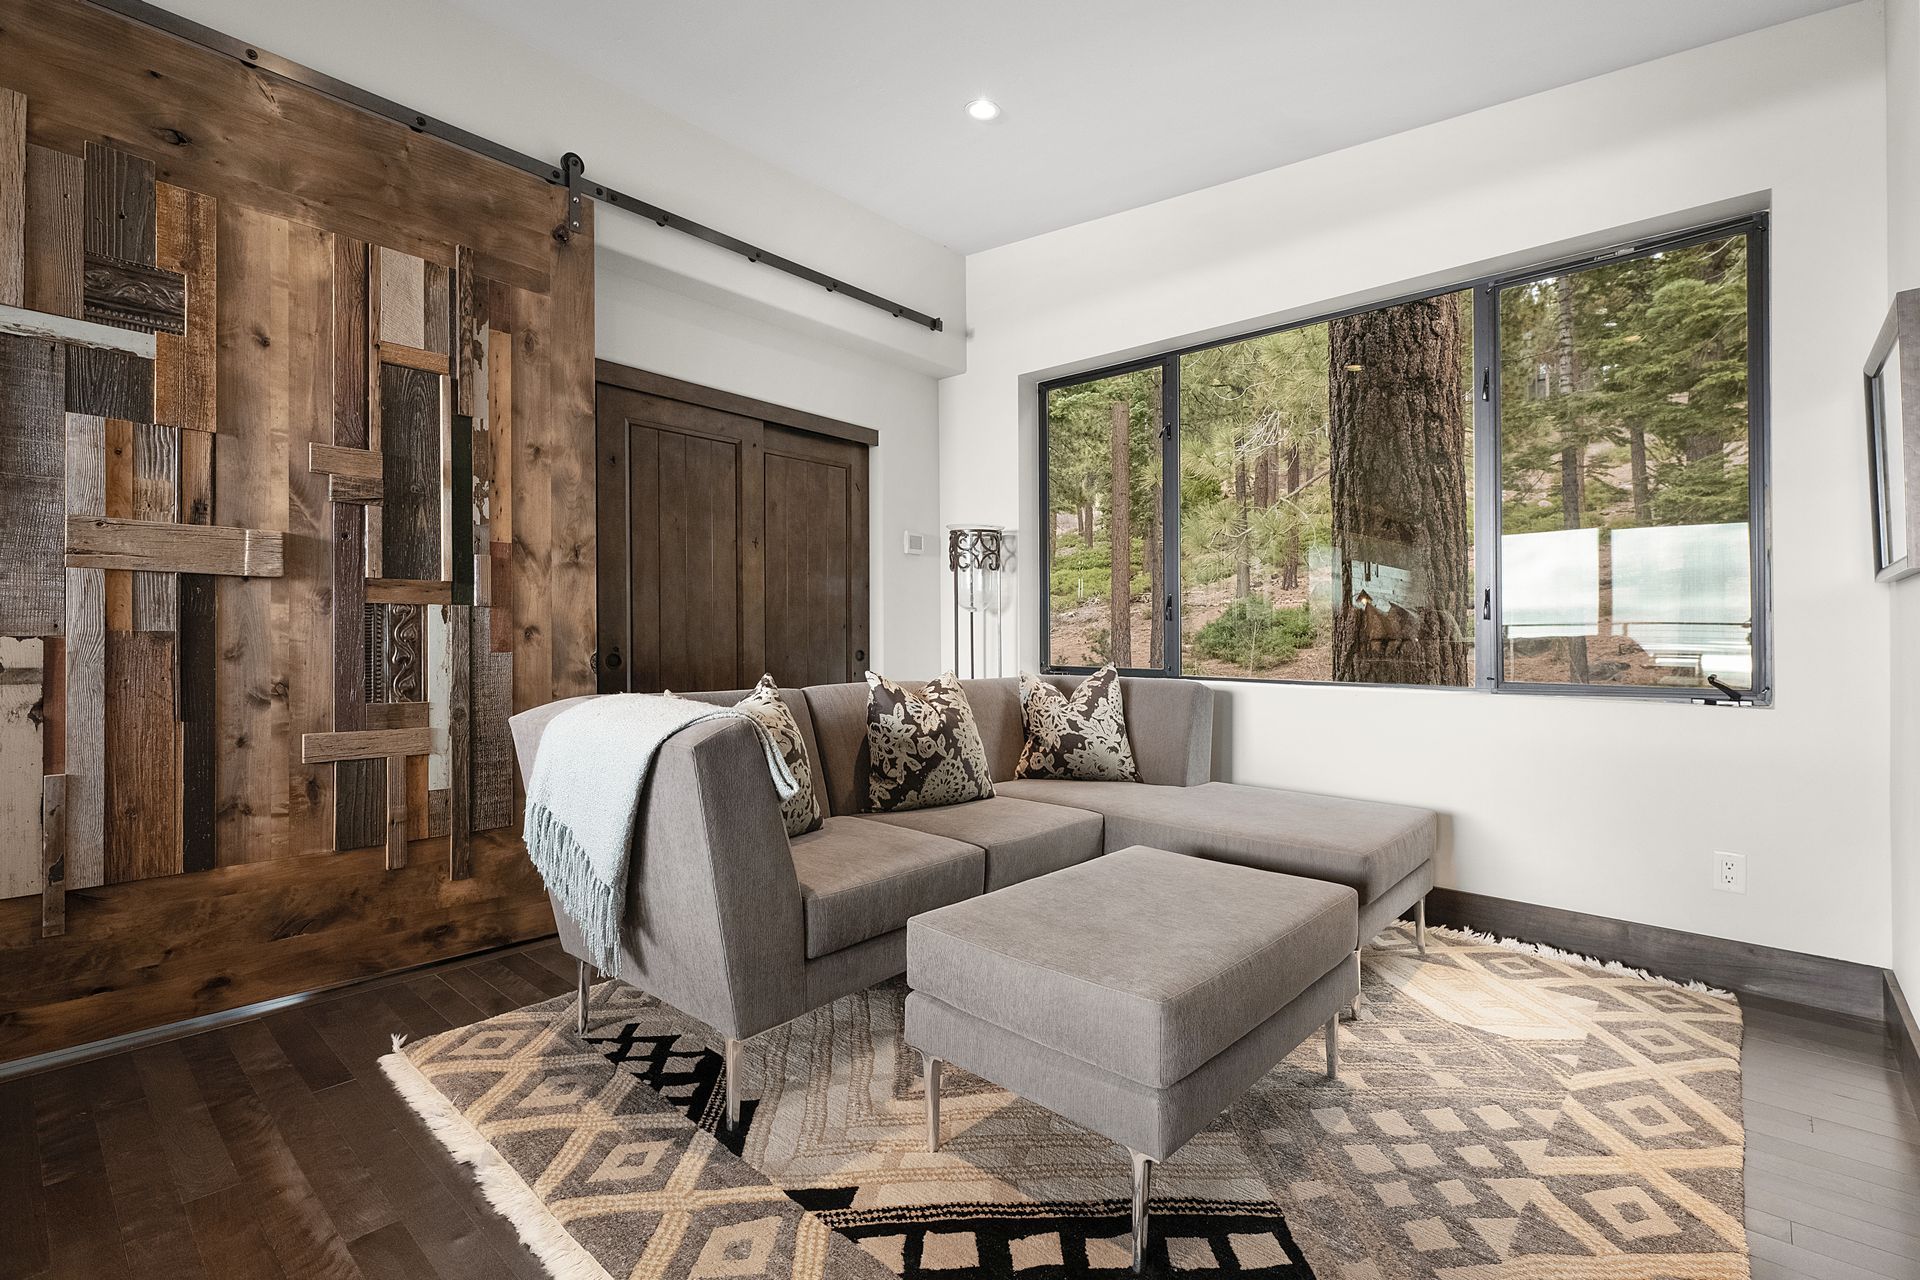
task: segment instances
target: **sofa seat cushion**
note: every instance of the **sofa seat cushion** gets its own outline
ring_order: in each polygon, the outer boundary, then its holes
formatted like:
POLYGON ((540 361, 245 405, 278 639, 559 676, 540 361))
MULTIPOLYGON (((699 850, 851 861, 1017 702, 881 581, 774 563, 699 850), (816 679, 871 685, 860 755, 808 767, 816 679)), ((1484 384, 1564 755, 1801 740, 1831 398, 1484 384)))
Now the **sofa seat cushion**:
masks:
POLYGON ((908 812, 864 815, 858 819, 945 837, 983 848, 986 859, 985 889, 991 891, 1100 856, 1103 851, 1103 821, 1099 814, 1064 806, 998 796, 962 804, 908 812))
POLYGON ((1320 979, 1351 959, 1357 943, 1357 897, 1348 887, 1143 848, 1131 848, 915 918, 907 928, 908 976, 914 991, 1048 1048, 1153 1088, 1172 1086, 1268 1019, 1320 979))
POLYGON ((936 835, 850 817, 829 817, 818 830, 793 838, 790 843, 795 869, 802 890, 807 958, 812 960, 902 928, 909 916, 982 894, 985 876, 985 854, 979 847, 936 835))
POLYGON ((1369 902, 1433 858, 1437 845, 1437 815, 1421 808, 1285 790, 1215 782, 1189 787, 1017 779, 1000 785, 1003 795, 1099 812, 1105 819, 1105 844, 1109 850, 1136 844, 1345 884, 1358 891, 1362 903, 1369 902))

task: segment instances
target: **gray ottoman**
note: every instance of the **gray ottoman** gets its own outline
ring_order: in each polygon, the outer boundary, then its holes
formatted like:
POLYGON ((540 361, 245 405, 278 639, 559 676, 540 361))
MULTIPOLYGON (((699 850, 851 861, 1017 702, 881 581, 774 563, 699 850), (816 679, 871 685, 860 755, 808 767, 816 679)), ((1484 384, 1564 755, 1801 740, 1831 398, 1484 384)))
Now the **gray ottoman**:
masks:
POLYGON ((1326 1026, 1329 1076, 1337 1072, 1337 1015, 1358 993, 1358 899, 1349 887, 1136 846, 909 919, 907 929, 908 979, 905 1038, 925 1056, 930 1149, 939 1145, 939 1067, 948 1061, 1129 1148, 1133 1158, 1133 1252, 1136 1271, 1144 1259, 1151 1166, 1169 1156, 1318 1028, 1326 1026))

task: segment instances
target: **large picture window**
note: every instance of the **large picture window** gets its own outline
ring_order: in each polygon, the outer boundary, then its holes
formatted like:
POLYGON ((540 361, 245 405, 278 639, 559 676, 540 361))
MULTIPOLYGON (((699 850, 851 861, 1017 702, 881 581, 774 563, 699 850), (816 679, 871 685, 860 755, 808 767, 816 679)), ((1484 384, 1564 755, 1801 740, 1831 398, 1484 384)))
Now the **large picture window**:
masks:
POLYGON ((1636 696, 1764 696, 1764 219, 1756 218, 1197 348, 1042 385, 1048 583, 1044 659, 1052 670, 1089 669, 1107 661, 1134 672, 1216 678, 1577 691, 1636 696))

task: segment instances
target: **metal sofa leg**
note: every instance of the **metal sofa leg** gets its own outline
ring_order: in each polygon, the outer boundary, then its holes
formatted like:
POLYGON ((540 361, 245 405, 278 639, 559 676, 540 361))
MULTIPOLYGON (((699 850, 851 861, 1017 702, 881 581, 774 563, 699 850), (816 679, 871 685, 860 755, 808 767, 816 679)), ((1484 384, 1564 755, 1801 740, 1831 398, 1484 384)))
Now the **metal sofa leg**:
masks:
POLYGON ((1426 895, 1422 895, 1415 904, 1415 940, 1418 953, 1423 957, 1427 955, 1426 938, 1426 895))
POLYGON ((1339 1076, 1339 1058, 1338 1035, 1339 1015, 1330 1018, 1325 1027, 1326 1046, 1327 1076, 1329 1080, 1337 1080, 1339 1076))
POLYGON ((939 1151, 941 1130, 940 1119, 940 1092, 942 1060, 935 1057, 923 1055, 926 1098, 926 1108, 928 1152, 939 1151))
POLYGON ((576 1030, 579 1035, 585 1036, 588 1023, 588 1011, 591 989, 591 969, 587 961, 581 960, 578 964, 576 1011, 576 1030))
POLYGON ((1152 1171, 1155 1161, 1139 1152, 1130 1150, 1132 1166, 1132 1269, 1137 1274, 1143 1270, 1148 1238, 1148 1208, 1151 1191, 1152 1171))
POLYGON ((741 1068, 743 1041, 730 1037, 725 1041, 724 1060, 724 1085, 726 1093, 726 1123, 729 1129, 737 1129, 740 1119, 741 1097, 741 1068))

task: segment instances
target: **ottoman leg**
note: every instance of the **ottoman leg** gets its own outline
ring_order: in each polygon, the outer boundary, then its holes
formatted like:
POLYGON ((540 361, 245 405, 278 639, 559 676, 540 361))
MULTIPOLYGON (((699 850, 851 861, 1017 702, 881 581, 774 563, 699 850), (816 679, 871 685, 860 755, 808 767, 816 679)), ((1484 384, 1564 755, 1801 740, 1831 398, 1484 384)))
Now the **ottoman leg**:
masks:
POLYGON ((1338 1027, 1340 1019, 1337 1014, 1328 1021, 1325 1028, 1326 1046, 1327 1076, 1329 1080, 1337 1080, 1339 1071, 1338 1027))
POLYGON ((579 1035, 585 1036, 588 1023, 588 1010, 590 999, 590 976, 592 971, 586 961, 582 960, 578 962, 576 1014, 576 1030, 579 1035))
POLYGON ((1139 1152, 1130 1151, 1132 1166, 1132 1259, 1133 1269, 1137 1274, 1143 1270, 1148 1238, 1148 1205, 1150 1200, 1152 1171, 1155 1161, 1139 1152))
POLYGON ((724 1053, 724 1085, 726 1093, 726 1123, 729 1129, 735 1129, 739 1126, 741 1105, 741 1064, 743 1044, 740 1040, 729 1037, 726 1041, 724 1053))
POLYGON ((926 1100, 928 1150, 933 1153, 940 1149, 940 1090, 942 1059, 923 1054, 926 1100))
POLYGON ((1425 907, 1426 899, 1424 894, 1415 904, 1415 940, 1418 954, 1424 957, 1427 953, 1426 942, 1426 914, 1425 907))

